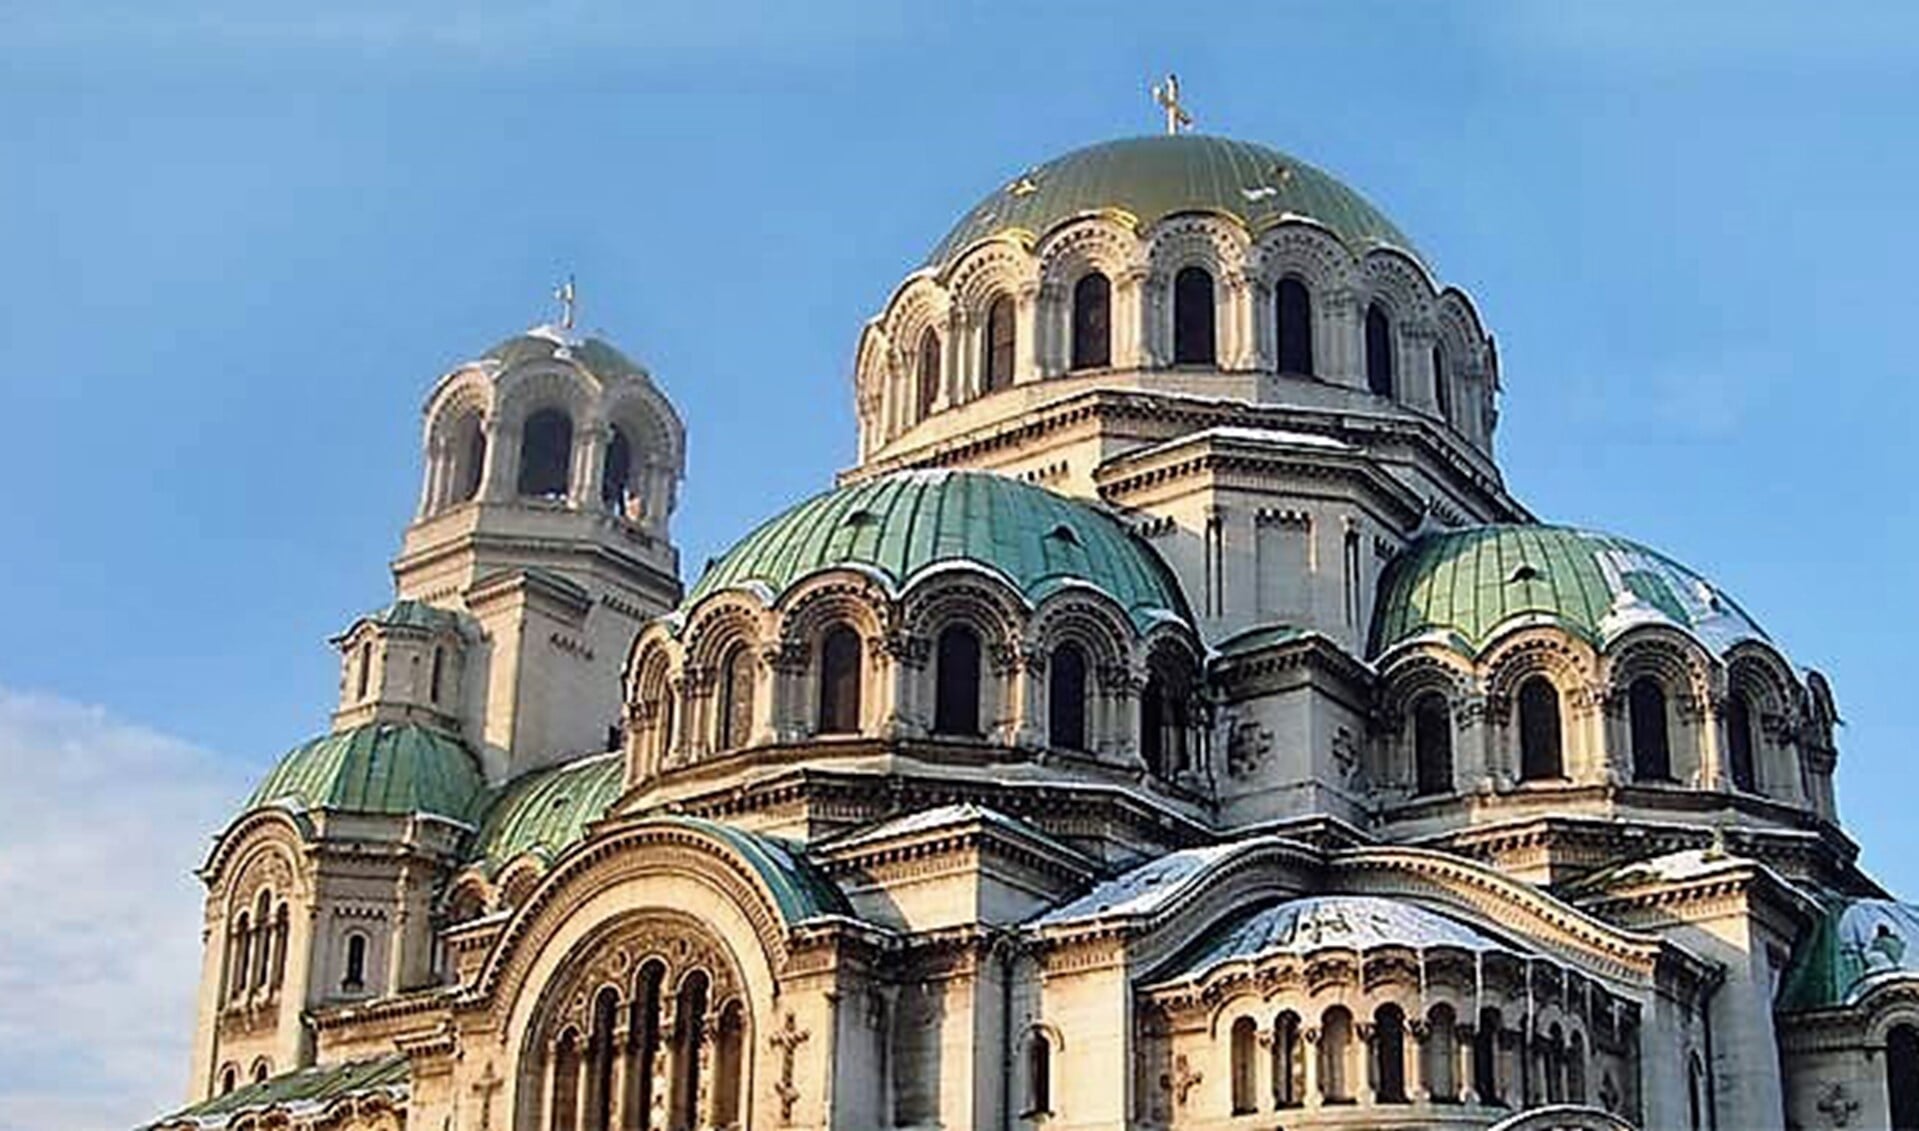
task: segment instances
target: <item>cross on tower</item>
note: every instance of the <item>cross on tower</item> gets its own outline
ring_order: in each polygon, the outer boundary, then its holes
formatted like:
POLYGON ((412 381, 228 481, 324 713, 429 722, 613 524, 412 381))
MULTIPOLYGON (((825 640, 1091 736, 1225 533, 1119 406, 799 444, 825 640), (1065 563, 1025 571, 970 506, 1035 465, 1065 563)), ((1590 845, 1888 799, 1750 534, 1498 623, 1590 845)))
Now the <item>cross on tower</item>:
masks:
POLYGON ((1180 101, 1179 81, 1176 74, 1169 73, 1164 82, 1153 86, 1151 91, 1155 102, 1164 109, 1166 120, 1166 130, 1169 135, 1175 135, 1194 124, 1193 117, 1180 101))
POLYGON ((574 328, 577 302, 575 282, 573 276, 569 275, 566 281, 554 291, 554 298, 562 304, 561 328, 567 330, 574 328))

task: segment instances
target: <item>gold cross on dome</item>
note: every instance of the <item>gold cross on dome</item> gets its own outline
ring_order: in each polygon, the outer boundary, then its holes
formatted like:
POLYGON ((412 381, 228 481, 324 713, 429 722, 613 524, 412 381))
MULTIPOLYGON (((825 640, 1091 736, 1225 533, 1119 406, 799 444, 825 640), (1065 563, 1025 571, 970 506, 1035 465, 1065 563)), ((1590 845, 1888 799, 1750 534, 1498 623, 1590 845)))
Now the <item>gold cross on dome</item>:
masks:
POLYGON ((1176 74, 1168 73, 1164 82, 1152 85, 1153 100, 1164 110, 1166 118, 1166 130, 1169 135, 1175 135, 1194 124, 1193 117, 1180 101, 1179 81, 1176 74))
POLYGON ((569 275, 565 282, 554 291, 554 297, 562 306, 561 328, 567 330, 574 328, 577 302, 574 276, 569 275))

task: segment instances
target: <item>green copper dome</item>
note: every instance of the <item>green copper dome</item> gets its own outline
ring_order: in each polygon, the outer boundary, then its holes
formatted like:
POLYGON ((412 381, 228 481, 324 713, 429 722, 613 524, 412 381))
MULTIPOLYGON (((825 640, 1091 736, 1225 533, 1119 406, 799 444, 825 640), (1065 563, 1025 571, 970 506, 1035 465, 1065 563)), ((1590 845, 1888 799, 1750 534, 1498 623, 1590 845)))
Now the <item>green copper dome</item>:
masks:
POLYGON ((624 376, 649 378, 646 370, 609 343, 596 338, 574 339, 564 332, 549 326, 541 326, 500 342, 485 352, 484 357, 509 367, 531 361, 559 360, 570 361, 603 380, 624 376))
POLYGON ((1325 226, 1357 254, 1382 245, 1418 255, 1406 236, 1358 193, 1321 170, 1278 151, 1248 142, 1202 135, 1166 135, 1112 141, 1073 151, 1010 179, 968 212, 929 255, 929 267, 947 263, 981 240, 1018 230, 1038 238, 1066 220, 1114 210, 1128 214, 1143 226, 1180 212, 1215 212, 1233 216, 1257 232, 1290 218, 1306 218, 1325 226))
POLYGON ((1544 623, 1555 625, 1598 644, 1639 623, 1664 623, 1690 633, 1717 654, 1746 639, 1768 640, 1764 632, 1733 601, 1698 574, 1645 546, 1611 535, 1563 527, 1535 525, 1488 525, 1430 534, 1415 541, 1388 567, 1372 627, 1371 655, 1377 656, 1409 640, 1437 637, 1465 654, 1477 654, 1501 629, 1513 624, 1544 623))
POLYGON ((624 783, 624 764, 618 752, 582 759, 521 775, 501 788, 487 808, 469 856, 491 873, 530 850, 550 861, 570 846, 584 839, 586 825, 602 816, 620 796, 624 783))
POLYGON ((1858 899, 1836 903, 1820 921, 1809 940, 1801 946, 1780 987, 1778 1009, 1792 1012, 1851 1005, 1876 984, 1896 979, 1919 977, 1919 908, 1889 900, 1858 899))
POLYGON ((321 809, 387 815, 429 814, 463 822, 470 821, 486 787, 479 766, 463 744, 451 735, 417 724, 371 723, 315 739, 287 753, 250 798, 248 808, 277 804, 307 810, 321 809))
POLYGON ((926 568, 948 563, 983 568, 1000 576, 1033 603, 1064 586, 1088 585, 1104 593, 1125 608, 1142 629, 1165 617, 1191 621, 1177 582, 1155 551, 1110 515, 1094 506, 996 474, 976 471, 924 470, 897 473, 825 492, 768 521, 709 566, 688 595, 686 608, 720 590, 762 585, 777 595, 815 571, 848 566, 879 574, 897 591, 926 568))

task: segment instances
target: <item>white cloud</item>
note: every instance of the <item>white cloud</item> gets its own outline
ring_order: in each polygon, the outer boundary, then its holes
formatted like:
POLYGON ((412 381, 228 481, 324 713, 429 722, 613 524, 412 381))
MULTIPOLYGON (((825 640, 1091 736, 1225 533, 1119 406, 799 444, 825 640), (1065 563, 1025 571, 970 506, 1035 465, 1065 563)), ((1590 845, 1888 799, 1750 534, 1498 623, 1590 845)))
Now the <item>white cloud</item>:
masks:
POLYGON ((201 887, 191 872, 202 860, 211 834, 230 816, 245 788, 245 774, 192 745, 115 718, 101 708, 0 688, 0 1129, 122 1130, 180 1105, 185 1092, 200 952, 201 887))

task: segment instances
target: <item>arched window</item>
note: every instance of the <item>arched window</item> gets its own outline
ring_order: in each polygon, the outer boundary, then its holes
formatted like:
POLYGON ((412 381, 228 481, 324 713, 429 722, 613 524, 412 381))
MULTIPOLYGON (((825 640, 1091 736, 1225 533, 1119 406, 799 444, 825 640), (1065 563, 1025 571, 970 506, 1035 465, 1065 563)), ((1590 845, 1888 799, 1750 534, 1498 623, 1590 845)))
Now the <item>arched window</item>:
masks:
POLYGON ((737 1001, 729 1001, 721 1011, 716 1036, 714 1056, 714 1097, 712 1126, 721 1129, 735 1128, 740 1122, 742 1090, 744 1082, 745 1023, 742 1004, 737 1001))
POLYGON ((994 298, 988 308, 985 327, 985 391, 990 392, 1009 387, 1013 383, 1016 342, 1016 327, 1013 303, 1010 297, 1001 295, 994 298))
POLYGON ((1110 281, 1100 272, 1091 272, 1079 279, 1072 291, 1072 332, 1070 368, 1076 370, 1105 367, 1111 364, 1110 281))
POLYGON ((268 984, 275 989, 280 988, 284 982, 285 970, 290 931, 289 908, 283 900, 275 912, 273 931, 273 958, 268 984))
POLYGON ((817 731, 822 734, 855 733, 860 728, 862 644, 859 635, 846 625, 834 625, 822 637, 817 731))
POLYGON ((716 749, 723 752, 746 745, 751 733, 754 705, 754 656, 744 642, 734 644, 725 654, 720 664, 719 709, 717 722, 716 749))
POLYGON ((458 503, 470 500, 478 494, 483 476, 486 454, 486 436, 479 416, 469 414, 461 424, 455 443, 455 462, 449 502, 458 503))
POLYGON ((367 938, 364 934, 354 933, 348 935, 345 942, 344 970, 341 989, 346 992, 357 992, 363 989, 365 985, 367 950, 367 938))
POLYGON ((595 996, 591 1033, 589 1037, 587 1058, 588 1078, 586 1131, 611 1131, 614 1080, 615 1034, 619 1002, 612 988, 604 988, 595 996))
POLYGON ((1756 788, 1753 717, 1749 700, 1744 691, 1734 690, 1728 699, 1726 706, 1726 721, 1728 769, 1734 788, 1744 792, 1754 792, 1756 788))
POLYGON ((1577 1104, 1586 1104, 1586 1045, 1582 1034, 1574 1032, 1568 1041, 1566 1081, 1565 1093, 1567 1102, 1577 1104))
POLYGON ((674 1078, 669 1109, 669 1129, 691 1129, 701 1123, 698 1109, 701 1069, 701 1047, 705 1037, 705 1016, 708 1000, 708 980, 705 973, 695 970, 682 980, 674 1008, 674 1078))
POLYGON ((1027 1069, 1027 1105, 1023 1114, 1028 1117, 1052 1113, 1052 1098, 1051 1071, 1052 1049, 1050 1040, 1042 1031, 1035 1030, 1029 1035, 1026 1047, 1027 1069))
POLYGON ((1068 642, 1059 646, 1052 654, 1048 671, 1048 713, 1049 745, 1059 749, 1080 750, 1086 749, 1087 681, 1087 665, 1085 653, 1077 643, 1068 642))
POLYGON ((654 1104, 654 1079, 660 1051, 660 1021, 665 967, 655 959, 643 967, 636 982, 637 989, 628 1019, 628 1112, 651 1112, 654 1104))
POLYGON ((265 988, 269 984, 273 962, 274 931, 272 925, 272 894, 263 889, 258 896, 254 920, 258 940, 255 948, 252 981, 255 988, 265 988))
POLYGON ((1275 1107, 1282 1109, 1300 1106, 1304 1101, 1304 1059, 1299 1016, 1291 1011, 1284 1011, 1275 1020, 1273 1033, 1271 1073, 1275 1107))
POLYGON ((1455 1013, 1450 1005, 1441 1003, 1433 1006, 1428 1015, 1428 1037, 1421 1047, 1422 1063, 1421 1071, 1426 1090, 1433 1102, 1448 1103, 1458 1102, 1458 1051, 1455 1013))
POLYGON ((1150 671, 1141 701, 1141 749, 1148 768, 1163 779, 1176 777, 1190 768, 1187 680, 1170 665, 1155 664, 1150 671))
POLYGON ((1243 1016, 1234 1021, 1230 1031, 1230 1073, 1232 1113, 1236 1115, 1251 1113, 1257 1110, 1255 1057, 1257 1044, 1256 1025, 1252 1018, 1243 1016))
POLYGON ((547 1126, 552 1131, 578 1131, 579 1074, 581 1063, 581 1054, 577 1032, 569 1027, 560 1037, 555 1046, 553 1065, 552 1105, 547 1126))
POLYGON ((1374 394, 1390 397, 1394 395, 1395 380, 1391 325, 1384 308, 1378 302, 1368 306, 1365 321, 1365 365, 1368 387, 1374 394))
POLYGON ((1885 1069, 1888 1089, 1891 1131, 1919 1131, 1919 1029, 1909 1024, 1893 1026, 1888 1033, 1885 1069))
POLYGON ((1173 359, 1175 364, 1214 364, 1216 357, 1216 311, 1213 276, 1202 267, 1188 266, 1177 272, 1174 282, 1174 326, 1173 359))
POLYGON ((236 999, 244 996, 249 980, 253 942, 250 916, 243 911, 235 922, 229 967, 229 996, 236 999))
POLYGON ((572 436, 572 422, 564 412, 549 408, 532 413, 523 424, 518 486, 518 494, 527 497, 564 497, 569 491, 572 436))
POLYGON ((1448 793, 1454 789, 1450 714, 1445 696, 1438 692, 1427 692, 1416 701, 1413 710, 1415 774, 1416 794, 1423 796, 1448 793))
POLYGON ((630 490, 633 465, 633 450, 624 430, 615 425, 610 428, 608 441, 603 460, 601 500, 605 508, 618 516, 626 513, 626 500, 630 490))
POLYGON ((233 1065, 227 1065, 221 1073, 219 1090, 221 1095, 226 1095, 235 1091, 238 1085, 238 1067, 233 1065))
POLYGON ((370 641, 363 641, 358 649, 357 672, 356 699, 363 700, 369 695, 372 666, 372 649, 370 641))
POLYGON ((671 756, 677 717, 677 699, 671 687, 663 683, 660 697, 659 728, 657 733, 655 754, 658 765, 665 768, 671 756))
POLYGON ((1319 1050, 1318 1076, 1322 1102, 1330 1104, 1352 1103, 1354 1099, 1348 1065, 1353 1036, 1352 1016, 1344 1006, 1333 1006, 1323 1014, 1319 1050))
POLYGON ((981 646, 978 634, 968 626, 955 623, 944 629, 937 637, 935 663, 935 696, 933 730, 939 735, 972 737, 980 734, 981 646))
POLYGON ((1653 677, 1640 677, 1632 682, 1628 690, 1628 708, 1634 778, 1641 781, 1666 781, 1672 779, 1668 723, 1667 699, 1663 686, 1653 677))
POLYGON ((919 343, 917 367, 917 408, 921 420, 932 414, 939 395, 941 376, 941 344, 937 333, 930 327, 922 332, 919 343))
POLYGON ((1472 1058, 1474 1089, 1480 1104, 1496 1105, 1504 1102, 1500 1087, 1497 1060, 1499 1037, 1503 1020, 1497 1010, 1488 1008, 1481 1011, 1473 1036, 1472 1058))
POLYGON ((1561 739, 1559 695, 1551 681, 1542 675, 1528 677, 1521 685, 1518 698, 1522 780, 1531 781, 1563 778, 1564 774, 1561 739))
POLYGON ((1375 1013, 1375 1031, 1371 1044, 1376 1062, 1374 1071, 1377 1101, 1384 1103, 1408 1103, 1405 1064, 1406 1034, 1405 1015, 1398 1005, 1388 1003, 1380 1006, 1375 1013))
POLYGON ((252 1083, 258 1084, 264 1082, 269 1078, 271 1073, 270 1062, 263 1058, 256 1061, 253 1068, 251 1079, 252 1083))
POLYGON ((1545 1088, 1547 1101, 1550 1105, 1564 1103, 1564 1035, 1561 1026, 1556 1022, 1551 1025, 1544 1047, 1543 1058, 1545 1062, 1545 1088))
POLYGON ((443 646, 436 645, 433 652, 430 673, 430 701, 437 705, 441 700, 443 685, 445 657, 445 650, 443 646))
POLYGON ((1313 330, 1310 294, 1302 281, 1294 277, 1287 277, 1280 280, 1275 290, 1276 300, 1277 363, 1279 372, 1291 375, 1314 376, 1313 330))
POLYGON ((1452 422, 1451 376, 1448 370, 1444 350, 1436 344, 1431 350, 1431 360, 1436 408, 1440 417, 1449 423, 1452 422))

